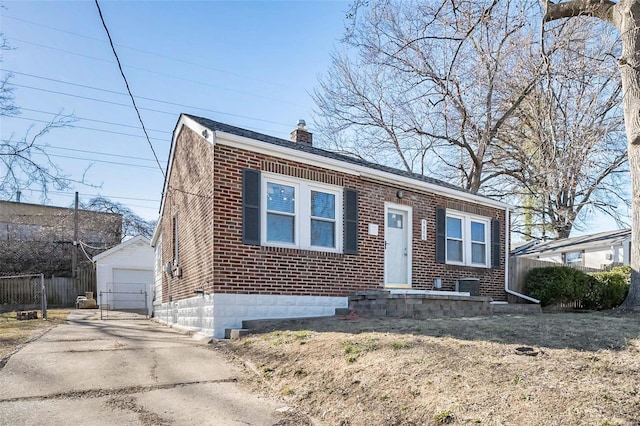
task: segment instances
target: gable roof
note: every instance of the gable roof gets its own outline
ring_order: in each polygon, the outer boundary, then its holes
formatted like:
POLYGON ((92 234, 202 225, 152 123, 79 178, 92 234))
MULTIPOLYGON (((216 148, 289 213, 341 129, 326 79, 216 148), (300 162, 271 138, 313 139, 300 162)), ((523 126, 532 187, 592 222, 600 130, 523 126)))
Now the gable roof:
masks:
MULTIPOLYGON (((183 113, 180 117, 174 130, 166 171, 159 214, 162 216, 175 150, 175 144, 182 127, 186 126, 214 145, 224 137, 225 141, 233 138, 247 149, 259 150, 259 145, 271 146, 271 151, 280 151, 280 155, 284 158, 289 158, 293 155, 298 156, 293 160, 298 160, 303 157, 315 159, 314 164, 323 167, 331 163, 334 169, 344 171, 356 175, 362 175, 365 170, 379 181, 385 181, 390 185, 394 184, 405 185, 410 184, 415 187, 433 192, 441 192, 451 197, 463 199, 501 209, 512 209, 509 204, 479 194, 475 194, 465 189, 434 178, 374 163, 315 147, 310 144, 295 142, 230 125, 205 118, 183 113), (324 164, 319 165, 321 158, 324 164), (285 151, 287 155, 281 154, 285 151)), ((160 235, 158 222, 150 245, 155 246, 157 240, 160 235)))
POLYGON ((433 178, 415 173, 405 171, 391 167, 378 164, 315 147, 309 144, 296 142, 271 136, 204 118, 187 114, 183 114, 201 125, 213 131, 219 131, 284 147, 340 161, 390 173, 406 177, 439 186, 446 188, 471 194, 471 192, 455 185, 433 178))
POLYGON ((512 250, 511 254, 516 256, 535 255, 546 253, 580 251, 594 248, 610 246, 620 244, 631 237, 631 229, 616 230, 587 235, 545 242, 532 243, 527 243, 512 250))
POLYGON ((110 255, 111 254, 118 251, 142 241, 145 245, 150 246, 150 241, 145 237, 141 235, 138 235, 123 242, 105 251, 100 253, 93 257, 93 260, 96 261, 110 255))

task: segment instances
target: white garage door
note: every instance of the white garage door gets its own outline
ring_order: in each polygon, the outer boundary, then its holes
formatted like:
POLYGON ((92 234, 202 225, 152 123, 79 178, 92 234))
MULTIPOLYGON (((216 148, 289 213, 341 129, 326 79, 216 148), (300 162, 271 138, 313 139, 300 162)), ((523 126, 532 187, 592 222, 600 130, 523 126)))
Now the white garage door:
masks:
POLYGON ((111 309, 124 310, 145 310, 145 297, 150 297, 148 294, 145 296, 145 291, 148 293, 154 279, 153 275, 153 271, 147 270, 119 269, 114 267, 113 272, 113 281, 110 286, 112 292, 111 309))

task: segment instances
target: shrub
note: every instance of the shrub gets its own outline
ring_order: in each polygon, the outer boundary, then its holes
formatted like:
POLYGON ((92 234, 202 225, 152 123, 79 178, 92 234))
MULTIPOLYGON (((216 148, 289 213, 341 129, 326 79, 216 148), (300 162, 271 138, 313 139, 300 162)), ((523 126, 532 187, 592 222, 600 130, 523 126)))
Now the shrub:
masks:
POLYGON ((527 294, 540 300, 543 306, 564 303, 569 303, 578 300, 583 300, 594 284, 594 278, 576 269, 565 266, 554 266, 534 269, 529 272, 525 283, 525 287, 527 294))
POLYGON ((611 271, 605 272, 598 272, 589 274, 595 279, 593 286, 585 299, 584 304, 585 308, 602 310, 616 307, 623 303, 629 290, 631 269, 630 266, 615 267, 611 271))
POLYGON ((607 272, 598 272, 587 274, 576 269, 565 266, 554 266, 534 269, 528 274, 525 285, 525 289, 529 295, 540 300, 543 306, 580 301, 583 308, 600 310, 609 309, 620 305, 624 300, 629 289, 631 268, 627 266, 617 267, 607 272))

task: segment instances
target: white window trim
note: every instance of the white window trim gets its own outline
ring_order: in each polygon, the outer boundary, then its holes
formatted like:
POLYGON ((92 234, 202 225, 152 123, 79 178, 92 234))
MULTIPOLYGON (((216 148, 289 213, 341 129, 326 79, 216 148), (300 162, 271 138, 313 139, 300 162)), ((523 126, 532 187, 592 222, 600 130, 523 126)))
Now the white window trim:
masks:
MULTIPOLYGON (((448 246, 447 242, 449 239, 448 234, 445 229, 445 258, 447 264, 476 267, 481 268, 489 268, 491 255, 490 251, 491 245, 491 222, 490 218, 465 213, 456 211, 446 210, 445 224, 446 218, 450 217, 462 220, 462 232, 463 258, 462 262, 454 261, 449 261, 447 252, 448 246), (485 263, 472 263, 472 257, 471 222, 483 223, 485 227, 485 263)), ((459 239, 451 238, 457 240, 459 239)))
POLYGON ((343 249, 343 188, 326 184, 299 179, 286 176, 261 172, 261 218, 261 246, 284 247, 326 252, 342 253, 343 249), (283 243, 267 241, 267 182, 290 186, 294 187, 296 192, 295 196, 294 243, 283 243), (311 245, 311 190, 335 195, 335 234, 334 239, 336 248, 311 245))

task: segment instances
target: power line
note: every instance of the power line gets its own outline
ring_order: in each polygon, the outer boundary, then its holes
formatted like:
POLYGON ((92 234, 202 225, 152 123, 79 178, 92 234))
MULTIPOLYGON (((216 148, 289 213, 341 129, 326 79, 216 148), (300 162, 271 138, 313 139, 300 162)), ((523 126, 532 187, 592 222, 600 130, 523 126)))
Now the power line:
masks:
MULTIPOLYGON (((159 199, 147 199, 131 197, 115 196, 110 195, 98 194, 79 193, 80 196, 96 198, 100 197, 110 199, 120 199, 136 201, 142 201, 155 202, 155 203, 159 202, 159 199)), ((74 196, 76 192, 54 191, 47 191, 47 193, 57 195, 67 195, 74 196)), ((45 191, 33 189, 29 189, 29 191, 37 192, 41 193, 45 191)))
MULTIPOLYGON (((118 123, 100 120, 77 116, 74 113, 73 117, 78 119, 82 121, 87 121, 94 122, 116 126, 139 129, 139 126, 136 126, 118 123)), ((59 114, 59 112, 51 112, 21 107, 19 109, 22 111, 26 111, 40 113, 50 115, 54 115, 54 116, 59 114)), ((161 133, 170 134, 173 132, 163 130, 153 129, 147 129, 150 131, 161 133)))
MULTIPOLYGON (((100 99, 93 97, 89 97, 63 92, 31 86, 14 83, 11 83, 12 86, 56 94, 92 101, 132 108, 131 105, 100 99)), ((256 121, 285 126, 283 123, 273 122, 273 121, 250 117, 237 114, 221 112, 197 107, 189 107, 189 108, 212 112, 220 115, 224 115, 256 121)), ((140 110, 164 114, 174 116, 179 113, 171 112, 149 108, 139 107, 140 110)), ((243 126, 247 129, 267 131, 266 129, 257 128, 252 126, 243 126)))
POLYGON ((69 159, 90 161, 91 162, 103 163, 115 165, 120 165, 124 166, 141 168, 157 170, 155 166, 148 166, 129 163, 115 162, 114 161, 102 160, 87 158, 71 156, 67 156, 63 155, 46 153, 46 152, 35 151, 33 154, 45 155, 49 157, 64 158, 69 159))
MULTIPOLYGON (((131 108, 133 107, 129 104, 126 104, 100 99, 93 97, 89 97, 73 94, 46 89, 25 85, 14 83, 10 83, 11 85, 17 87, 30 89, 35 90, 72 97, 81 99, 98 102, 131 108)), ((153 109, 147 108, 139 108, 142 110, 164 114, 175 116, 176 114, 175 112, 171 112, 153 109)))
MULTIPOLYGON (((125 136, 140 138, 144 138, 144 136, 140 135, 131 134, 120 132, 83 126, 79 126, 74 124, 70 124, 71 128, 76 128, 107 133, 115 134, 125 136)), ((17 116, 9 117, 11 119, 17 119, 35 122, 46 123, 52 122, 48 120, 42 120, 33 118, 17 116)), ((158 138, 150 138, 158 141, 166 141, 166 139, 158 138)))
MULTIPOLYGON (((35 145, 36 148, 43 149, 53 149, 70 151, 91 154, 109 156, 124 158, 134 160, 149 161, 153 162, 156 160, 147 158, 124 155, 115 154, 103 152, 86 150, 80 149, 69 148, 47 145, 35 145)), ((11 143, 16 141, 9 139, 0 139, 0 142, 11 143)))
POLYGON ((129 84, 126 78, 116 51, 110 34, 99 5, 98 0, 95 0, 96 7, 97 7, 102 24, 106 32, 112 50, 118 64, 119 69, 126 86, 128 92, 147 140, 159 168, 164 178, 165 173, 161 165, 152 143, 150 139, 132 93, 130 89, 129 84))
MULTIPOLYGON (((0 71, 4 71, 10 73, 59 83, 79 87, 125 96, 129 94, 108 89, 65 81, 32 74, 24 73, 7 69, 0 68, 0 71)), ((177 106, 184 108, 196 109, 217 114, 222 114, 234 116, 234 114, 224 113, 219 111, 183 104, 152 98, 141 96, 136 96, 136 98, 168 105, 177 106)), ((244 116, 238 116, 238 117, 274 124, 285 126, 289 126, 289 124, 244 116)))
POLYGON ((153 159, 146 158, 140 157, 135 157, 124 155, 114 154, 102 152, 85 150, 69 148, 60 147, 52 146, 47 146, 39 145, 38 148, 44 148, 62 150, 91 154, 109 156, 124 158, 133 160, 148 161, 152 162, 156 160, 153 159))
MULTIPOLYGON (((159 200, 138 199, 129 197, 109 196, 97 194, 86 194, 79 193, 80 196, 95 198, 100 197, 111 199, 121 199, 147 202, 159 203, 159 200)), ((128 207, 136 207, 144 209, 156 210, 158 206, 146 206, 134 204, 124 202, 120 203, 128 207)), ((47 191, 48 194, 57 195, 65 197, 75 197, 75 193, 73 191, 72 193, 56 191, 47 191)), ((41 193, 45 191, 33 189, 26 189, 26 191, 41 193)))
MULTIPOLYGON (((280 99, 239 90, 213 84, 199 80, 195 80, 184 77, 148 69, 132 65, 125 65, 126 68, 175 79, 189 82, 195 84, 209 87, 230 92, 263 99, 291 105, 304 106, 293 102, 287 101, 280 99)), ((13 37, 9 37, 8 40, 10 40, 64 53, 111 64, 115 64, 116 62, 101 58, 51 46, 43 44, 20 39, 13 37)))
MULTIPOLYGON (((210 66, 191 61, 181 59, 162 54, 141 49, 118 43, 116 45, 123 48, 174 61, 196 66, 218 72, 243 78, 244 79, 250 79, 258 82, 272 85, 284 88, 291 89, 290 85, 275 82, 261 79, 210 66)), ((7 18, 56 31, 79 37, 101 42, 105 42, 102 39, 78 33, 73 32, 50 26, 23 19, 4 14, 2 18, 7 18)))

